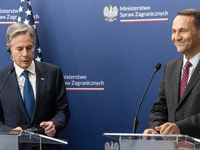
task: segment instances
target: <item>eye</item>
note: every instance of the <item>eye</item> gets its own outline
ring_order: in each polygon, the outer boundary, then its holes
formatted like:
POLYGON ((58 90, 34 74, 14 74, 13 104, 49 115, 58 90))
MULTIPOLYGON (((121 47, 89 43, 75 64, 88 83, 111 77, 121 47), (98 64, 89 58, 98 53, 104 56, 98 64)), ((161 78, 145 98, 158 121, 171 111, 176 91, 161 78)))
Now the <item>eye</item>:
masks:
POLYGON ((187 32, 188 30, 183 28, 179 30, 181 31, 179 32, 187 32))
POLYGON ((176 32, 176 30, 172 30, 172 33, 175 34, 176 32))
POLYGON ((24 48, 20 48, 20 47, 15 50, 20 51, 24 50, 22 49, 24 48))
POLYGON ((31 50, 33 47, 34 46, 30 46, 26 47, 27 50, 31 50))

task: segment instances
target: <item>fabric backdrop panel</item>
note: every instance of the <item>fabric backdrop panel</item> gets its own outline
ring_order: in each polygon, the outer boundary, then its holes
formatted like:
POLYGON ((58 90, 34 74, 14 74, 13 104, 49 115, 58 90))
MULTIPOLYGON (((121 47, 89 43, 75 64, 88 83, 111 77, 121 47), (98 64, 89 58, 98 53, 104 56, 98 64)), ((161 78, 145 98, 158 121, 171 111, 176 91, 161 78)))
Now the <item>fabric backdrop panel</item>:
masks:
MULTIPOLYGON (((38 36, 44 61, 60 66, 64 76, 71 114, 71 118, 67 127, 60 135, 61 139, 69 139, 69 145, 63 147, 64 149, 75 150, 105 150, 104 146, 106 142, 110 143, 119 141, 108 138, 102 135, 104 133, 131 133, 136 110, 144 92, 153 73, 157 63, 162 63, 162 68, 157 73, 154 78, 141 107, 138 118, 139 122, 137 133, 142 133, 147 126, 149 113, 151 108, 157 97, 158 85, 162 75, 164 65, 169 61, 180 56, 171 40, 171 33, 172 23, 178 11, 189 8, 200 9, 199 1, 193 0, 174 0, 143 0, 133 1, 129 0, 125 1, 119 0, 97 0, 93 1, 87 0, 52 0, 48 1, 34 0, 31 1, 33 13, 35 18, 38 36), (107 13, 104 14, 104 8, 115 11, 117 7, 116 15, 109 18, 107 13)), ((16 17, 19 4, 19 0, 0 0, 0 51, 1 55, 0 64, 0 68, 9 64, 12 60, 6 50, 6 31, 8 26, 16 21, 16 17)))

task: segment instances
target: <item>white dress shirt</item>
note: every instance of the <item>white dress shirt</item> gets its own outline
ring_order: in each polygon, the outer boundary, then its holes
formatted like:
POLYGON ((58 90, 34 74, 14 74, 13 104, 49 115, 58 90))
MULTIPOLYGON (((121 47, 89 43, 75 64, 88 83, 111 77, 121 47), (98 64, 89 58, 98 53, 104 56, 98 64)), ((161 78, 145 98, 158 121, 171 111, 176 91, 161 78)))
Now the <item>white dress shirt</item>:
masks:
MULTIPOLYGON (((26 70, 30 71, 29 72, 28 76, 33 89, 34 95, 34 99, 36 99, 36 77, 35 64, 33 60, 32 62, 28 68, 26 70)), ((19 86, 22 97, 23 99, 23 90, 24 88, 25 78, 22 73, 24 70, 24 69, 18 66, 14 63, 15 70, 17 75, 17 79, 19 86)))
MULTIPOLYGON (((189 60, 192 65, 189 69, 189 72, 188 83, 196 67, 199 62, 200 58, 200 53, 197 54, 189 60)), ((183 58, 183 62, 182 73, 183 73, 184 68, 187 61, 189 61, 185 58, 185 54, 183 58)), ((182 78, 182 75, 181 76, 182 78)))

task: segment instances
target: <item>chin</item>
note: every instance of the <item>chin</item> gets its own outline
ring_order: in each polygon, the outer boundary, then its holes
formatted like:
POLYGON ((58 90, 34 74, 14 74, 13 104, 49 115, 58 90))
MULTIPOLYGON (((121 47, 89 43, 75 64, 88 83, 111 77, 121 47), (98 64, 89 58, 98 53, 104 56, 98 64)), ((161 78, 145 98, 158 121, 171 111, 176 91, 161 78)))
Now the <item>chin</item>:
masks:
POLYGON ((177 51, 182 54, 186 53, 185 52, 185 49, 181 48, 177 48, 177 51))

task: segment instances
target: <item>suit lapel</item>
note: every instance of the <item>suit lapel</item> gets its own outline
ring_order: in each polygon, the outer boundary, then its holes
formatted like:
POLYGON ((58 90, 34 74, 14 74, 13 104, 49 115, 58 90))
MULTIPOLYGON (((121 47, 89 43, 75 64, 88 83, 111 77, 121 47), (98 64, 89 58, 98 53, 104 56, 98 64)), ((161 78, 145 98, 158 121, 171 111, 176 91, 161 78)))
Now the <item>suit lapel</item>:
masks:
POLYGON ((185 90, 181 99, 181 103, 185 98, 190 92, 197 82, 199 81, 200 77, 200 62, 199 62, 191 77, 189 82, 185 90))
POLYGON ((174 70, 176 71, 171 71, 175 73, 173 74, 172 77, 173 82, 171 83, 175 84, 170 87, 173 87, 173 90, 175 94, 173 98, 177 107, 178 103, 179 103, 179 94, 180 84, 181 72, 183 60, 181 56, 180 60, 181 59, 180 61, 179 59, 175 65, 175 66, 174 70))
POLYGON ((43 97, 44 91, 45 93, 44 89, 45 91, 46 78, 45 71, 46 73, 45 69, 39 62, 35 61, 36 71, 36 99, 35 106, 33 114, 32 121, 34 120, 34 119, 37 115, 39 108, 41 108, 41 104, 43 97))
POLYGON ((19 107, 24 115, 27 116, 27 115, 24 103, 21 95, 17 79, 15 70, 13 73, 11 73, 7 80, 8 80, 8 84, 10 84, 11 88, 13 93, 11 93, 17 97, 16 99, 18 101, 16 102, 19 107))

